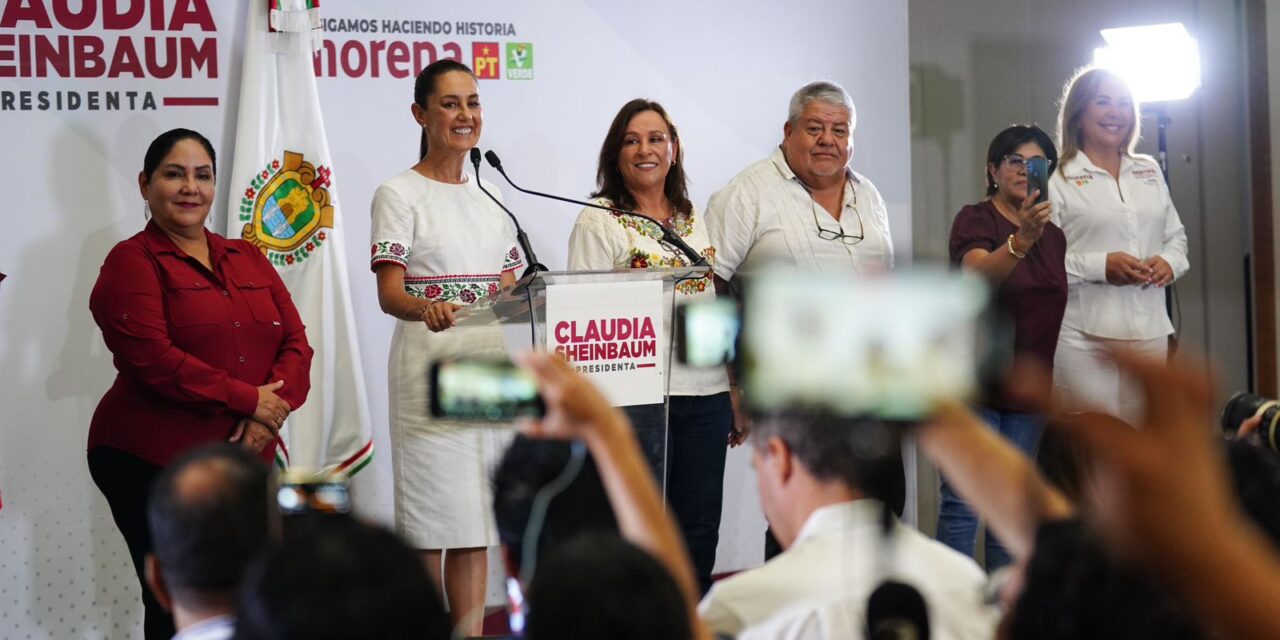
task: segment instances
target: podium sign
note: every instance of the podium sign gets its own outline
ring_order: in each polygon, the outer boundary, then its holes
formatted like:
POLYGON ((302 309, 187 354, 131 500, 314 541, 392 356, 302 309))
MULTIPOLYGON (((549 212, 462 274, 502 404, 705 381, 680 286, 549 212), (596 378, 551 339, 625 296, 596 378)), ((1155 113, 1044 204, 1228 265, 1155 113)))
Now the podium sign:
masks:
POLYGON ((664 327, 663 282, 654 280, 648 281, 549 285, 546 290, 545 342, 547 349, 565 356, 578 371, 588 377, 605 395, 614 407, 663 403, 666 388, 665 353, 667 345, 664 327))

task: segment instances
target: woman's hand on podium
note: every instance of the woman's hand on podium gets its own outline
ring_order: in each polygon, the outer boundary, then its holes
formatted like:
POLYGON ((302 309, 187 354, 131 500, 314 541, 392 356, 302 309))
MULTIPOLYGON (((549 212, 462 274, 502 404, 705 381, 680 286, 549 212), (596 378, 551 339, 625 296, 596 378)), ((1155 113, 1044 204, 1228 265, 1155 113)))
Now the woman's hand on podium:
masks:
POLYGON ((453 313, 461 306, 446 302, 437 300, 432 302, 422 310, 421 318, 432 332, 440 332, 456 326, 456 320, 453 313))

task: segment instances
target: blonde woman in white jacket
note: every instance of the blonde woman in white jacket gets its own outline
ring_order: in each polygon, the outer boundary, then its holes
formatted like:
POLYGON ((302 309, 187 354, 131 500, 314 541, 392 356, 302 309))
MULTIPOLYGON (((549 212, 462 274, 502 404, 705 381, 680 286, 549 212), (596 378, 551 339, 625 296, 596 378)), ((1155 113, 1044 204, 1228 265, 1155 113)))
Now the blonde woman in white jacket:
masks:
POLYGON ((1053 204, 1052 220, 1064 230, 1067 241, 1068 300, 1055 360, 1054 385, 1065 401, 1080 403, 1134 423, 1143 410, 1142 395, 1108 358, 1101 357, 1100 348, 1118 346, 1156 356, 1168 355, 1168 336, 1175 332, 1165 307, 1165 288, 1188 271, 1187 238, 1158 163, 1151 157, 1132 152, 1140 131, 1139 109, 1126 83, 1117 74, 1103 69, 1084 69, 1067 84, 1059 117, 1060 165, 1049 181, 1049 196, 1053 204))

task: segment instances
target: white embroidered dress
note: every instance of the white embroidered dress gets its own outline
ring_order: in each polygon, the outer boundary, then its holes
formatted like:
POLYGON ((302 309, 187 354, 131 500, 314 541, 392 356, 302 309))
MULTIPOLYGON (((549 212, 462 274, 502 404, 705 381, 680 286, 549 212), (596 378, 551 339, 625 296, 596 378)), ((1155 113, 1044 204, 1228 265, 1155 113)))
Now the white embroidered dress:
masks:
MULTIPOLYGON (((433 334, 422 321, 396 321, 387 368, 396 529, 414 548, 438 549, 492 546, 498 543, 491 512, 489 474, 511 437, 510 425, 486 425, 433 419, 429 413, 429 368, 435 360, 460 356, 502 356, 506 353, 500 328, 456 328, 433 334)), ((467 174, 464 184, 440 183, 409 170, 384 182, 375 193, 372 205, 372 267, 389 262, 405 268, 405 291, 415 297, 466 305, 497 289, 501 273, 523 267, 514 242, 515 230, 507 215, 478 189, 475 177, 467 174)), ((497 188, 482 180, 486 190, 500 198, 497 188)))

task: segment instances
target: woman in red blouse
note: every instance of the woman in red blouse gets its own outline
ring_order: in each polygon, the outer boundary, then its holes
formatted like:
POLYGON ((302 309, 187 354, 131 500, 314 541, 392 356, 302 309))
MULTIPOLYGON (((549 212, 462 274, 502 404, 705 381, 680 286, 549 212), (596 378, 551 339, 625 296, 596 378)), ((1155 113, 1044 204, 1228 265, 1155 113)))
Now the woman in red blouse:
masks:
POLYGON ((116 245, 107 257, 90 298, 90 307, 119 373, 95 410, 88 437, 88 463, 91 476, 108 502, 127 545, 142 586, 146 638, 170 638, 174 632, 173 623, 142 582, 144 557, 152 549, 145 511, 151 485, 160 470, 182 453, 207 442, 236 441, 268 461, 273 457, 277 434, 289 412, 303 403, 310 387, 309 367, 312 355, 301 320, 280 277, 259 250, 243 240, 230 240, 205 229, 215 187, 215 153, 209 141, 197 132, 176 128, 159 136, 149 146, 137 181, 151 218, 144 230, 116 245))

